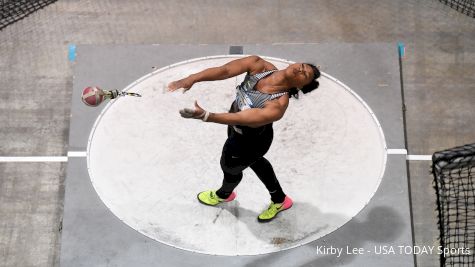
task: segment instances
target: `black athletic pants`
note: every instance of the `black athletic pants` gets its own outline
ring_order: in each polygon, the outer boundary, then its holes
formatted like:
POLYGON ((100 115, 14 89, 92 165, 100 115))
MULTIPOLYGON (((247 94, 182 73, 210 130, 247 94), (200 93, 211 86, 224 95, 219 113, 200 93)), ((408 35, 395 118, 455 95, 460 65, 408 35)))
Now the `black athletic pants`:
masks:
POLYGON ((222 187, 217 191, 217 195, 221 198, 226 199, 238 185, 242 179, 243 175, 242 171, 248 167, 253 170, 269 191, 271 199, 274 203, 283 203, 285 195, 277 179, 271 164, 263 157, 269 149, 273 139, 273 133, 272 124, 269 124, 255 129, 251 128, 245 127, 248 131, 244 131, 243 134, 237 133, 232 126, 228 126, 228 138, 225 143, 222 152, 220 162, 224 175, 222 187))

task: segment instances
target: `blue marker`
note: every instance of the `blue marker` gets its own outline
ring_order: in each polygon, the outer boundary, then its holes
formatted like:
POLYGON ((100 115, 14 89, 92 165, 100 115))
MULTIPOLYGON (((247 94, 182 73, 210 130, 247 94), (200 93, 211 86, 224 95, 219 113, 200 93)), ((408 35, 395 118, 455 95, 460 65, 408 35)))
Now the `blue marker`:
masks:
POLYGON ((75 60, 76 56, 76 45, 74 44, 69 44, 68 49, 68 58, 70 62, 71 60, 71 62, 75 60))
POLYGON ((404 43, 400 42, 398 42, 398 46, 399 56, 400 58, 404 58, 405 54, 405 48, 404 43))

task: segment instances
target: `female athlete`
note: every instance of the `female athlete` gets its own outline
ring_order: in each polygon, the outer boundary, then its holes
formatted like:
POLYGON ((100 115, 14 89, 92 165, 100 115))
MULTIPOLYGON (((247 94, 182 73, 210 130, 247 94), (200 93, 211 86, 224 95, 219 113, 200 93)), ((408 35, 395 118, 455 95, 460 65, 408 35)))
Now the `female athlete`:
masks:
POLYGON ((199 119, 204 121, 228 125, 228 137, 223 148, 220 162, 224 177, 221 188, 217 190, 207 190, 198 194, 198 199, 201 203, 213 206, 234 200, 237 194, 233 191, 240 182, 243 176, 242 171, 248 167, 253 170, 269 191, 271 198, 271 205, 257 217, 259 222, 267 222, 273 220, 278 213, 291 207, 293 203, 291 198, 284 193, 277 179, 272 166, 264 156, 269 149, 273 139, 273 132, 272 123, 282 118, 288 106, 290 97, 298 98, 298 90, 306 94, 317 88, 319 83, 316 79, 320 77, 320 71, 316 66, 306 63, 295 63, 282 70, 277 70, 273 64, 257 56, 250 56, 231 61, 223 66, 210 68, 176 81, 171 82, 168 86, 168 91, 174 91, 182 88, 187 92, 196 82, 222 80, 246 73, 244 80, 236 89, 236 97, 228 113, 212 113, 205 110, 195 101, 194 108, 187 108, 180 110, 181 117, 199 119))

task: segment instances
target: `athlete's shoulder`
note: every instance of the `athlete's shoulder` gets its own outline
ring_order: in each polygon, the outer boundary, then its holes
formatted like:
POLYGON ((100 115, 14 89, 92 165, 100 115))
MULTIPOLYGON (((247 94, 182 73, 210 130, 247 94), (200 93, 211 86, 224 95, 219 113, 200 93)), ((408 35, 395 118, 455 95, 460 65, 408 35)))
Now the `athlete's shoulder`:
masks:
POLYGON ((247 58, 252 61, 256 61, 263 60, 260 56, 256 55, 250 55, 244 58, 247 58))
POLYGON ((246 56, 247 62, 249 65, 249 69, 248 73, 253 74, 260 73, 271 70, 276 70, 277 68, 271 63, 257 55, 252 55, 247 57, 246 56))
POLYGON ((257 68, 262 67, 265 65, 266 61, 259 56, 255 55, 251 55, 244 58, 244 59, 249 66, 253 68, 257 68))
POLYGON ((255 63, 259 63, 267 67, 270 67, 268 66, 275 68, 275 66, 271 63, 263 58, 257 55, 252 55, 247 57, 249 58, 249 59, 255 63))

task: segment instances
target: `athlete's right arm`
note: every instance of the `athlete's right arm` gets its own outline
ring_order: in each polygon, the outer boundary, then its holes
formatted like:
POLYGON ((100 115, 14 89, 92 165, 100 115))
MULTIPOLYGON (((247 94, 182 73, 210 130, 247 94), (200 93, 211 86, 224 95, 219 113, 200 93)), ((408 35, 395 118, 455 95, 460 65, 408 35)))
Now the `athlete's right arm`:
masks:
POLYGON ((255 68, 257 64, 262 63, 263 65, 263 60, 257 56, 250 56, 234 60, 227 63, 219 67, 215 67, 209 68, 197 73, 191 75, 185 78, 175 81, 171 82, 168 86, 168 91, 174 91, 178 89, 183 88, 186 90, 190 89, 195 83, 203 81, 209 81, 222 80, 233 77, 246 72, 251 72, 251 68, 255 68))

